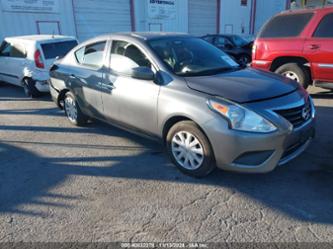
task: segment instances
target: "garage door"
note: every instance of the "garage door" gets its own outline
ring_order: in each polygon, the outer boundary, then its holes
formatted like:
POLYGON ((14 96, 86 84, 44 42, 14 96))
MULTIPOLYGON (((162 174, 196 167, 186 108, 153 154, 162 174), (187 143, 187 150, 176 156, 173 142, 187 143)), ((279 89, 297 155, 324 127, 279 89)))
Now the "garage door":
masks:
POLYGON ((82 41, 102 34, 114 32, 131 31, 130 1, 118 0, 73 0, 74 7, 76 27, 79 41, 82 41))
POLYGON ((189 0, 189 33, 195 35, 199 35, 212 34, 216 33, 217 29, 217 19, 216 21, 217 15, 217 0, 189 0))

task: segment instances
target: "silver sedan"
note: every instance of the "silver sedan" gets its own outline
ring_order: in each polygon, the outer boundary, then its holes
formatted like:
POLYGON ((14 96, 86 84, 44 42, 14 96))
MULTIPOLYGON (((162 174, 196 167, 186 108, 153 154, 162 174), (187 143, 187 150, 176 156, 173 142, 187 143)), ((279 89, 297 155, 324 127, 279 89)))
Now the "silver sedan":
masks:
POLYGON ((88 119, 94 118, 158 140, 165 144, 170 158, 181 171, 192 176, 201 177, 207 175, 217 167, 232 171, 261 173, 271 171, 278 165, 284 164, 302 153, 307 147, 314 136, 315 110, 311 98, 304 89, 292 80, 277 75, 240 66, 223 52, 201 39, 181 34, 127 33, 101 36, 81 44, 75 48, 63 59, 55 63, 51 69, 50 87, 52 96, 57 105, 64 110, 70 122, 76 125, 84 125, 88 119))

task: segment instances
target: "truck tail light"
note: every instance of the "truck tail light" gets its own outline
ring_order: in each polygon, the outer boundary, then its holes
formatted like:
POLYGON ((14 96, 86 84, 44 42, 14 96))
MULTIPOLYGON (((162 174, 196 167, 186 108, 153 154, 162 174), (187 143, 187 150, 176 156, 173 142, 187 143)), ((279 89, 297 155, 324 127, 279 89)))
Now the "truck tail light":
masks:
POLYGON ((40 50, 36 50, 34 54, 34 58, 35 64, 37 68, 41 68, 44 69, 45 67, 44 63, 43 62, 40 50))

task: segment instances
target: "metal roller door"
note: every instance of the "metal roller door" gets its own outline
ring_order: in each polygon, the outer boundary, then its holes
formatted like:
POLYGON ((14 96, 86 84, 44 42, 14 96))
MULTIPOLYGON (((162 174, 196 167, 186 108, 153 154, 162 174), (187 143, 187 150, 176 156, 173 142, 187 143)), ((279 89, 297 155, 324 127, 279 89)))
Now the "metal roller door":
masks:
POLYGON ((189 33, 194 35, 198 35, 213 34, 217 32, 217 12, 218 14, 217 6, 218 8, 217 0, 189 0, 189 33))
POLYGON ((82 41, 102 34, 114 32, 131 31, 131 20, 130 1, 120 0, 73 0, 75 19, 77 35, 79 40, 82 41))

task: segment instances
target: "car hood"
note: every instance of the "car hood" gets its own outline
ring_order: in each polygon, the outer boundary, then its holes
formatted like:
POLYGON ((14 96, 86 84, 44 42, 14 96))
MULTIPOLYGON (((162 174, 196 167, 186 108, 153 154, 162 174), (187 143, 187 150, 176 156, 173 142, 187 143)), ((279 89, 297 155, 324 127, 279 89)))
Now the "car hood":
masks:
POLYGON ((222 97, 239 103, 251 102, 269 99, 285 95, 294 91, 300 86, 295 82, 279 75, 254 69, 248 68, 241 70, 227 72, 211 76, 190 77, 186 77, 188 87, 194 90, 202 92, 210 95, 222 97))

